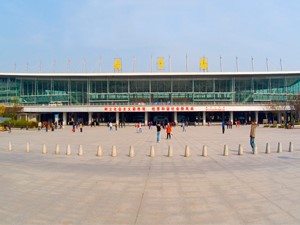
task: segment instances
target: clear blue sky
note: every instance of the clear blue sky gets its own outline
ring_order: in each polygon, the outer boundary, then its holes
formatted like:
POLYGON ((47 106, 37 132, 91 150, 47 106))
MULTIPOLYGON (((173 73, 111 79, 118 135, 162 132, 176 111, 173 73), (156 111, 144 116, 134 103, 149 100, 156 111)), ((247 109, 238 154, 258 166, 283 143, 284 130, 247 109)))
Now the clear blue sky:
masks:
POLYGON ((99 62, 102 58, 102 72, 112 72, 114 59, 120 56, 123 66, 123 72, 132 72, 132 58, 136 57, 135 71, 149 72, 151 54, 154 62, 160 56, 164 57, 167 71, 168 60, 171 55, 172 71, 185 71, 185 59, 187 53, 188 59, 189 71, 199 71, 199 61, 201 56, 206 56, 209 64, 209 71, 220 71, 220 56, 222 56, 223 71, 236 71, 236 57, 238 57, 239 71, 251 71, 251 57, 254 57, 254 71, 266 71, 266 57, 270 71, 280 70, 280 58, 284 70, 300 70, 300 4, 299 0, 179 0, 75 0, 1 0, 0 9, 0 72, 13 72, 15 66, 17 72, 26 72, 28 63, 29 72, 39 72, 41 63, 41 72, 52 72, 54 68, 56 72, 66 72, 69 58, 72 72, 82 72, 83 68, 88 72, 99 72, 99 62))

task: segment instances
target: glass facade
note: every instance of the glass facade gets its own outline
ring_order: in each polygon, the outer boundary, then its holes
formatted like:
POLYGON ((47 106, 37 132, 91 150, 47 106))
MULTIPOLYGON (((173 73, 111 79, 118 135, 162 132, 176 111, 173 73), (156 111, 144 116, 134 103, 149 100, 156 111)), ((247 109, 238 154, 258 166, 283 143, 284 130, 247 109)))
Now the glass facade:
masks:
POLYGON ((55 77, 55 73, 40 77, 37 73, 30 76, 10 75, 0 75, 0 103, 27 105, 47 105, 53 103, 58 103, 64 105, 112 105, 159 104, 177 104, 210 105, 221 104, 225 105, 240 104, 264 104, 272 102, 278 103, 296 99, 300 92, 300 74, 295 73, 291 75, 287 74, 252 75, 250 72, 248 76, 230 75, 217 76, 211 75, 177 75, 161 74, 161 76, 141 75, 137 75, 124 77, 118 74, 115 76, 101 75, 97 76, 93 75, 89 76, 85 75, 73 77, 68 75, 55 77))

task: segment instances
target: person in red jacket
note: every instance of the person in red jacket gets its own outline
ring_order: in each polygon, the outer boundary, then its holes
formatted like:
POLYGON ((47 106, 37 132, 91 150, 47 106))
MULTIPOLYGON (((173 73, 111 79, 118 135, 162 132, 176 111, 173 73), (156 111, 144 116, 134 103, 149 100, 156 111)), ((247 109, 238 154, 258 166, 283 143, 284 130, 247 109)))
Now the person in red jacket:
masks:
POLYGON ((171 140, 171 134, 172 130, 171 126, 168 122, 166 129, 167 135, 167 139, 169 139, 170 138, 171 140))

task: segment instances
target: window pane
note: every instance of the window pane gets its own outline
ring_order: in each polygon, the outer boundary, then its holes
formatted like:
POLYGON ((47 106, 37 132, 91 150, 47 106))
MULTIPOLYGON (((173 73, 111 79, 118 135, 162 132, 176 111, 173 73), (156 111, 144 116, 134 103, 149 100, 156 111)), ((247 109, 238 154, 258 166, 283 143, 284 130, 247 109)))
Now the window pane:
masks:
POLYGON ((169 80, 155 80, 151 81, 151 92, 171 92, 171 81, 169 80))
POLYGON ((149 92, 150 90, 150 82, 148 81, 141 80, 139 81, 130 81, 130 91, 131 93, 138 92, 149 92))
POLYGON ((174 80, 173 83, 173 92, 192 92, 193 88, 192 89, 192 84, 193 84, 191 80, 185 81, 187 80, 174 80))
POLYGON ((194 83, 194 92, 213 92, 213 80, 195 80, 194 83))
POLYGON ((109 81, 109 93, 127 93, 128 91, 128 81, 109 81))

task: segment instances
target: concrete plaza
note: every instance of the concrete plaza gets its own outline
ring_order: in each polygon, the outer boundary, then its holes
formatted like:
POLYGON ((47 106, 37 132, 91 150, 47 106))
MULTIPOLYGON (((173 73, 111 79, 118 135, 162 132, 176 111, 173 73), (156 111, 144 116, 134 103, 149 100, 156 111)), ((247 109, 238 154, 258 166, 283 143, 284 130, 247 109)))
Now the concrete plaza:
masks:
POLYGON ((258 155, 250 154, 249 137, 250 126, 233 127, 222 134, 220 126, 190 127, 184 133, 181 127, 174 127, 172 140, 166 140, 166 135, 163 129, 161 143, 156 143, 156 131, 154 126, 151 130, 144 126, 142 133, 137 133, 134 127, 119 128, 110 132, 107 127, 84 127, 82 132, 71 133, 71 127, 48 132, 33 130, 14 130, 0 133, 0 225, 57 225, 140 224, 182 224, 300 224, 300 129, 257 128, 257 137, 258 155), (190 145, 191 157, 184 157, 185 145, 190 145), (128 157, 130 144, 134 146, 135 154, 133 158, 128 157), (112 144, 117 148, 118 157, 111 157, 112 144), (202 157, 202 145, 207 145, 208 157, 202 157), (149 157, 150 145, 155 147, 156 157, 149 157), (222 156, 225 143, 229 146, 229 156, 222 156), (103 157, 96 157, 98 145, 102 147, 103 157), (266 143, 270 143, 271 151, 270 155, 265 153, 266 143), (173 157, 167 157, 169 144, 173 149, 173 157), (66 148, 69 143, 71 148, 71 155, 66 156, 66 148), (238 155, 239 143, 243 146, 244 154, 238 155), (282 153, 277 153, 278 142, 282 143, 282 153), (293 144, 294 152, 288 152, 290 140, 293 144), (83 155, 78 157, 79 145, 82 145, 83 155), (42 154, 43 143, 47 148, 47 154, 42 154), (54 153, 58 143, 60 155, 54 153), (25 152, 29 142, 29 153, 25 152), (9 152, 9 141, 12 145, 9 152))

